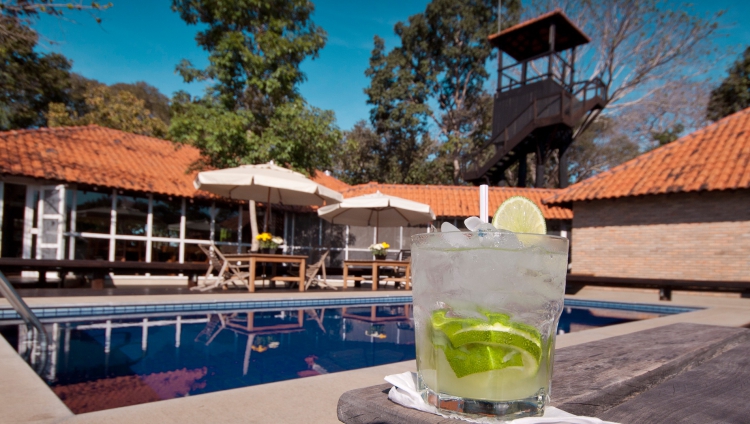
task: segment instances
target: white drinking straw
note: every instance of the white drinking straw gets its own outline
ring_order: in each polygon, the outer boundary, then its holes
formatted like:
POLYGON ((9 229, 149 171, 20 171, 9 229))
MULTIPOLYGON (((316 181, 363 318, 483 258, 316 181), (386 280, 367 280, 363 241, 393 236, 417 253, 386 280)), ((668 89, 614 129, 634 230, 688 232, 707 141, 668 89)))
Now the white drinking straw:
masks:
POLYGON ((488 214, 488 185, 480 185, 479 196, 479 200, 480 218, 483 223, 489 223, 488 214))

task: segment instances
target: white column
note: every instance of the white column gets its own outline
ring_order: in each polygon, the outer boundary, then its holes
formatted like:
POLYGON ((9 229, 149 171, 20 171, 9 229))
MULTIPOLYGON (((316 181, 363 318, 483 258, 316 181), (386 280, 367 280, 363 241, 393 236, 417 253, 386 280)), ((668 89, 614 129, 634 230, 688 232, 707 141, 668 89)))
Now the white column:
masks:
POLYGON ((31 260, 32 256, 31 246, 32 248, 32 237, 36 232, 33 221, 35 205, 34 199, 35 189, 33 186, 26 186, 26 199, 24 213, 24 226, 23 237, 22 258, 31 260))
POLYGON ((73 187, 72 192, 72 200, 70 216, 69 241, 69 246, 68 259, 75 259, 75 245, 76 239, 75 234, 76 230, 77 210, 77 189, 73 187))
POLYGON ((152 262, 152 248, 153 226, 153 195, 149 194, 148 197, 148 208, 146 234, 146 246, 145 259, 147 263, 152 262))
POLYGON ((117 204, 117 191, 113 189, 112 196, 111 216, 110 229, 109 252, 109 261, 112 262, 115 260, 115 240, 116 228, 117 212, 116 208, 117 204))
POLYGON ((182 198, 181 209, 180 225, 179 244, 179 263, 184 263, 185 249, 185 241, 184 243, 186 232, 186 198, 182 198))

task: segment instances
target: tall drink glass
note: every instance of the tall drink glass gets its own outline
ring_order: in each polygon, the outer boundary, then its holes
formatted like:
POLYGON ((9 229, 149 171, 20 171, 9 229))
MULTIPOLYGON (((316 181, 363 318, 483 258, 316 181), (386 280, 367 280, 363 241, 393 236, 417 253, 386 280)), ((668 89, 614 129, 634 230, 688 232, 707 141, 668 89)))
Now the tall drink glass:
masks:
POLYGON ((535 234, 521 234, 498 230, 467 232, 439 232, 412 236, 412 266, 414 317, 416 329, 416 347, 419 389, 425 401, 437 407, 446 415, 475 417, 492 416, 513 419, 528 416, 541 416, 549 400, 556 329, 563 305, 567 265, 568 239, 560 237, 535 234))

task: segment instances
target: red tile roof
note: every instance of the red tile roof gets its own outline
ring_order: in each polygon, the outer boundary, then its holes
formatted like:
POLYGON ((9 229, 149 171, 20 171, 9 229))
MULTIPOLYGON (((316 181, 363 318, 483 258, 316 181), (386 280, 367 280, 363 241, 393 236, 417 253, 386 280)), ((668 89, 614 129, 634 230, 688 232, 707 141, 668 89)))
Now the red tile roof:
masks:
POLYGON ((326 187, 337 191, 341 193, 352 186, 332 176, 325 174, 324 172, 316 171, 314 175, 311 176, 311 179, 317 183, 326 187))
POLYGON ((169 141, 91 125, 90 126, 46 128, 4 132, 0 133, 0 173, 7 175, 16 175, 123 189, 188 197, 205 194, 194 189, 193 184, 196 172, 185 173, 189 166, 200 157, 199 150, 190 146, 177 146, 169 141))
MULTIPOLYGON (((479 215, 479 187, 465 186, 420 185, 385 184, 370 183, 352 187, 342 192, 345 198, 374 193, 378 191, 384 194, 400 197, 414 201, 429 204, 438 217, 466 217, 479 215)), ((517 195, 526 196, 540 206, 546 219, 572 219, 572 211, 563 207, 543 205, 542 199, 553 195, 558 190, 552 189, 520 188, 501 187, 489 187, 489 209, 492 214, 506 198, 517 195)))
POLYGON ((750 107, 725 118, 682 138, 593 177, 571 186, 552 197, 544 200, 550 205, 568 203, 578 201, 681 192, 715 191, 743 189, 750 189, 750 107))

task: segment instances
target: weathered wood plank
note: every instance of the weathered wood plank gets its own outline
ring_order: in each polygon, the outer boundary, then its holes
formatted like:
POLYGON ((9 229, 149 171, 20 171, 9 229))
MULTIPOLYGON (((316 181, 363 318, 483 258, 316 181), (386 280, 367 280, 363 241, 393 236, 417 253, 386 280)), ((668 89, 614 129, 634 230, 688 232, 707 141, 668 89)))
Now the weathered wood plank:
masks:
MULTIPOLYGON (((552 404, 566 411, 579 415, 599 416, 606 411, 626 402, 651 388, 715 357, 742 343, 750 341, 750 330, 746 329, 680 323, 557 350, 556 354, 552 387, 552 404)), ((339 419, 346 423, 423 423, 427 424, 456 422, 433 415, 401 407, 387 399, 388 384, 345 392, 339 400, 338 409, 339 419)), ((746 416, 750 416, 750 405, 743 405, 746 416)))
POLYGON ((750 343, 744 343, 674 378, 664 382, 636 397, 603 413, 600 417, 607 420, 629 423, 672 423, 691 424, 720 423, 741 423, 750 421, 750 412, 746 404, 750 397, 750 343))
POLYGON ((384 384, 350 391, 343 394, 338 401, 337 410, 339 420, 348 424, 391 423, 440 424, 457 424, 456 420, 447 419, 439 416, 403 407, 389 400, 387 395, 392 385, 384 384))
POLYGON ((679 323, 561 349, 556 352, 552 390, 552 404, 564 410, 577 415, 597 416, 603 412, 650 388, 739 344, 750 340, 750 329, 679 323))

